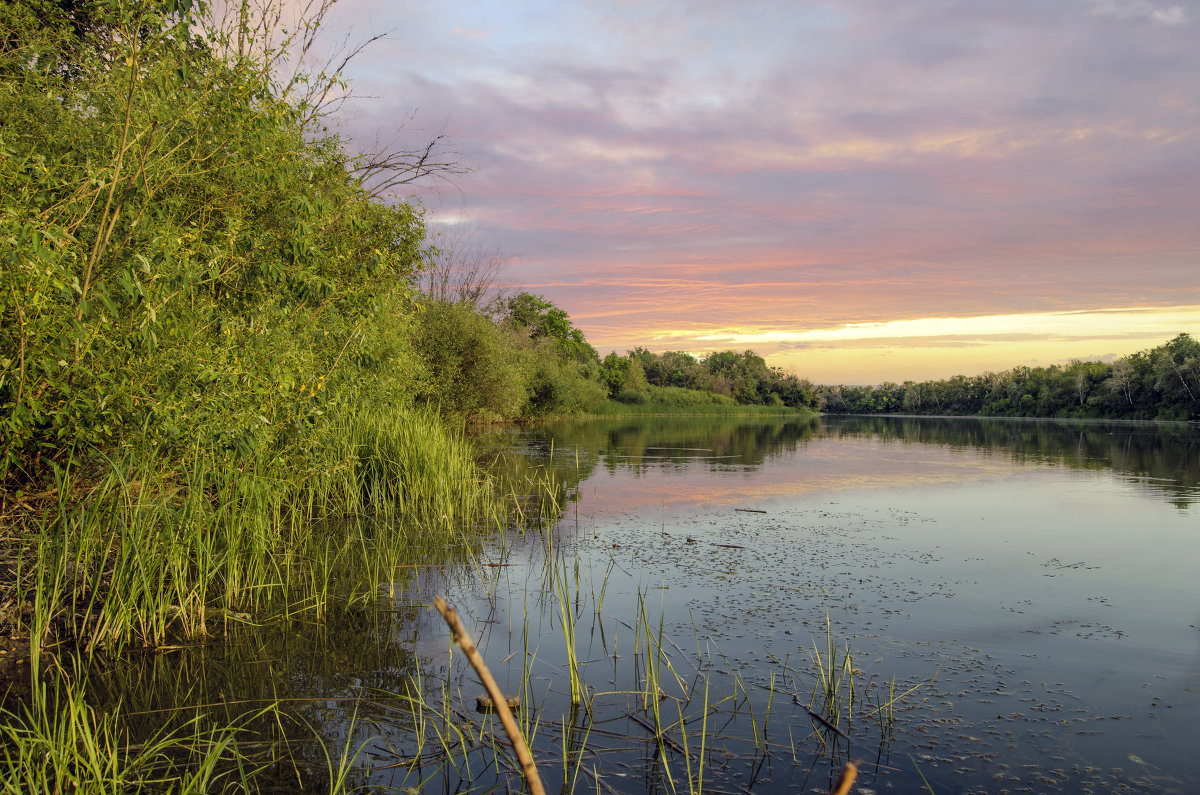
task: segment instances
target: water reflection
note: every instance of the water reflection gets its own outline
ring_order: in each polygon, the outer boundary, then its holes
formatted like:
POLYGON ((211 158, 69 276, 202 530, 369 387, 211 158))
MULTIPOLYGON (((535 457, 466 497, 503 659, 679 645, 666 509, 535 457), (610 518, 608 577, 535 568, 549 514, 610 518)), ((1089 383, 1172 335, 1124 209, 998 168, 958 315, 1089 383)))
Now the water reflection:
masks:
POLYGON ((872 438, 904 444, 931 444, 1004 454, 1017 463, 1045 464, 1092 470, 1109 469, 1159 494, 1182 509, 1200 500, 1200 428, 1186 423, 1126 423, 976 418, 926 418, 860 417, 856 418, 827 418, 822 425, 821 435, 833 438, 872 438))
MULTIPOLYGON (((598 469, 640 477, 653 470, 694 474, 760 469, 769 459, 806 454, 822 465, 801 468, 805 477, 797 479, 797 489, 852 484, 856 478, 886 479, 895 482, 926 482, 920 472, 903 464, 903 446, 928 445, 959 452, 973 452, 975 465, 986 466, 990 460, 1021 466, 1063 466, 1074 469, 1110 470, 1184 509, 1200 500, 1200 429, 1184 423, 1120 423, 979 418, 831 417, 807 420, 739 417, 642 417, 551 423, 534 429, 494 431, 480 439, 486 446, 516 448, 543 465, 551 467, 569 496, 598 469), (868 460, 866 469, 841 470, 820 443, 855 441, 883 445, 883 449, 860 450, 868 460)), ((780 493, 767 480, 757 482, 760 497, 780 493)))
MULTIPOLYGON (((546 577, 560 554, 589 684, 610 694, 637 691, 638 619, 647 595, 676 669, 694 668, 692 718, 701 713, 698 683, 713 681, 713 700, 741 691, 721 717, 722 768, 713 767, 714 786, 769 792, 825 789, 845 758, 879 757, 861 787, 917 791, 928 774, 939 791, 985 791, 989 785, 1045 791, 1162 791, 1170 786, 1117 766, 1131 752, 1159 769, 1173 765, 1180 792, 1199 780, 1185 748, 1197 705, 1195 538, 1186 510, 1200 498, 1196 427, 1173 425, 847 416, 816 420, 712 417, 609 419, 490 431, 479 439, 493 461, 505 461, 513 490, 546 466, 577 513, 554 531, 512 538, 457 566, 405 569, 395 584, 406 597, 373 599, 358 609, 334 609, 323 624, 299 616, 217 645, 145 656, 94 678, 93 703, 122 703, 140 738, 161 724, 161 715, 187 703, 220 721, 279 698, 294 723, 255 723, 254 738, 296 747, 306 789, 328 790, 326 750, 362 749, 350 776, 354 785, 451 790, 511 780, 482 761, 467 774, 408 767, 419 730, 396 696, 449 685, 455 705, 469 703, 477 688, 450 664, 446 630, 422 604, 436 589, 472 616, 477 641, 508 689, 518 685, 528 659, 544 713, 537 754, 552 776, 567 776, 564 760, 584 756, 604 791, 665 791, 661 760, 623 702, 593 726, 565 705, 562 631, 554 626, 559 595, 546 577), (787 696, 809 687, 802 661, 831 614, 837 638, 848 638, 880 675, 912 684, 935 679, 903 714, 894 757, 860 725, 851 757, 815 740, 809 716, 787 696), (760 769, 756 755, 770 686, 779 686, 772 763, 760 769), (733 513, 728 505, 755 508, 772 498, 771 513, 733 513), (1114 490, 1108 472, 1138 487, 1114 490), (803 497, 817 490, 842 490, 838 496, 803 497)), ((278 772, 279 791, 298 789, 294 768, 278 772)), ((483 719, 460 710, 446 724, 475 725, 483 719)))
POLYGON ((412 717, 381 701, 380 694, 402 694, 412 689, 422 662, 415 653, 419 608, 409 607, 400 612, 373 607, 366 609, 334 609, 323 623, 300 619, 258 630, 239 631, 220 642, 169 648, 127 658, 89 677, 89 700, 107 710, 119 703, 123 729, 139 740, 197 719, 200 726, 238 725, 252 741, 241 744, 252 761, 271 761, 277 748, 290 748, 289 760, 266 770, 255 779, 264 792, 330 791, 331 758, 347 746, 364 752, 347 774, 352 790, 380 777, 370 769, 389 759, 388 749, 402 746, 412 733, 412 717), (280 714, 262 714, 262 709, 278 702, 280 714))
POLYGON ((1186 508, 1200 499, 1200 430, 1183 423, 1053 422, 1049 420, 1015 419, 861 417, 844 420, 830 418, 823 423, 822 434, 834 438, 867 436, 904 444, 930 444, 1002 454, 1020 464, 1059 465, 1082 470, 1110 470, 1159 494, 1177 507, 1186 508))

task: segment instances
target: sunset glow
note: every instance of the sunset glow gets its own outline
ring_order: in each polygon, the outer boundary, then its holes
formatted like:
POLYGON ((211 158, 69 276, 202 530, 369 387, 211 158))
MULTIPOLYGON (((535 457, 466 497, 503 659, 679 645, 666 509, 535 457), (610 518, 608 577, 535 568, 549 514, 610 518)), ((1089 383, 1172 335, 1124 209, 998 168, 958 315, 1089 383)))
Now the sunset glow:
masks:
POLYGON ((1186 332, 1200 334, 1200 80, 1200 6, 1151 0, 1070 0, 1049 5, 864 1, 703 4, 592 2, 566 4, 347 0, 340 7, 348 36, 395 31, 352 63, 349 77, 362 99, 346 106, 344 130, 353 140, 372 141, 403 125, 401 139, 414 142, 443 131, 471 172, 418 195, 435 233, 445 223, 473 225, 482 248, 504 256, 508 285, 543 295, 565 309, 602 354, 642 346, 655 350, 756 349, 775 364, 822 382, 880 382, 1124 355, 1186 332))
POLYGON ((1200 306, 1135 308, 962 317, 925 318, 794 329, 744 327, 733 329, 642 329, 649 347, 658 350, 684 350, 700 357, 714 350, 752 349, 764 355, 768 363, 798 372, 820 382, 868 383, 943 378, 954 374, 1009 370, 1014 364, 1047 365, 1077 359, 1110 361, 1116 357, 1158 345, 1183 329, 1200 328, 1200 306))

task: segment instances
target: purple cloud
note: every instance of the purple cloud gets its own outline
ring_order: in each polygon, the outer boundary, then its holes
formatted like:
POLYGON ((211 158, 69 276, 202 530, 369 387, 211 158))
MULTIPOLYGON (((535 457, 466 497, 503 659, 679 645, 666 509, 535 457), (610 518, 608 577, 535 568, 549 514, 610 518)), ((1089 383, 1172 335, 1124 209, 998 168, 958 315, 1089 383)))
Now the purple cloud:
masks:
POLYGON ((405 120, 415 141, 435 130, 447 132, 474 172, 419 198, 432 209, 469 214, 485 244, 514 259, 510 278, 560 303, 587 332, 628 347, 653 328, 771 323, 800 327, 854 320, 1200 303, 1200 91, 1196 4, 1125 0, 989 3, 943 0, 900 4, 859 0, 835 4, 768 2, 740 8, 721 3, 553 3, 370 4, 362 0, 344 4, 344 22, 395 32, 356 61, 349 77, 369 99, 352 105, 344 130, 361 141, 405 120))

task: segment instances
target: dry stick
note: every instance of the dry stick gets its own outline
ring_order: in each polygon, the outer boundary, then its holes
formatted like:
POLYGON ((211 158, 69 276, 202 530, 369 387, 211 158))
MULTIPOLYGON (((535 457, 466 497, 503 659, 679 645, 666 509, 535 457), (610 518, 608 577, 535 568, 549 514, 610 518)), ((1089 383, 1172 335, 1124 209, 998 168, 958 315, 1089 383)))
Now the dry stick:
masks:
POLYGON ((435 596, 434 605, 451 629, 454 641, 458 644, 481 679, 493 703, 494 707, 511 742, 522 768, 527 784, 532 795, 544 795, 544 789, 536 766, 524 739, 503 694, 454 609, 449 606, 441 596, 435 596))
POLYGON ((857 765, 852 762, 847 762, 842 772, 838 782, 831 794, 832 795, 848 795, 857 777, 857 765))
POLYGON ((658 730, 651 724, 632 713, 626 712, 625 716, 647 730, 653 733, 657 740, 671 747, 676 753, 685 754, 684 748, 675 741, 664 733, 658 730))

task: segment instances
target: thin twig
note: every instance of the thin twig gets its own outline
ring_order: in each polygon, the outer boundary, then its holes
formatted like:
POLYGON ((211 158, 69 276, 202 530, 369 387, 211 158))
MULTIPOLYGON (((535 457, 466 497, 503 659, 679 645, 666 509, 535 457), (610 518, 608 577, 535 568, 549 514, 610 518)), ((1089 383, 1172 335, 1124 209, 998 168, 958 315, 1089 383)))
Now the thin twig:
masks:
POLYGON ((536 766, 525 741, 501 690, 491 674, 456 612, 441 596, 435 596, 434 605, 445 620, 451 630, 454 640, 460 647, 479 676, 493 702, 494 707, 511 742, 532 795, 544 795, 544 789, 536 766))

